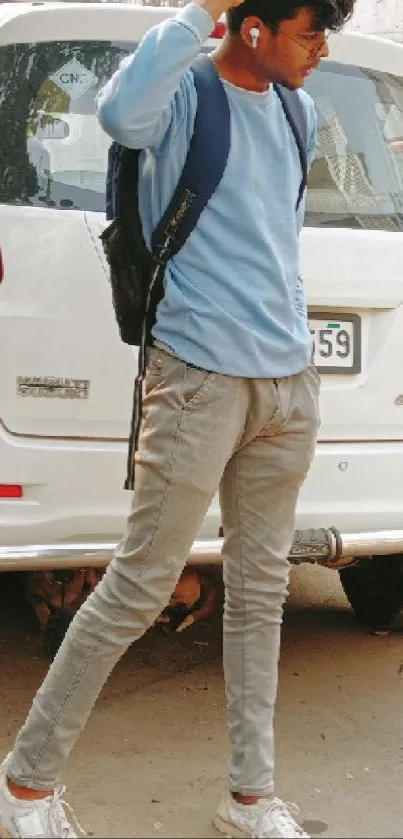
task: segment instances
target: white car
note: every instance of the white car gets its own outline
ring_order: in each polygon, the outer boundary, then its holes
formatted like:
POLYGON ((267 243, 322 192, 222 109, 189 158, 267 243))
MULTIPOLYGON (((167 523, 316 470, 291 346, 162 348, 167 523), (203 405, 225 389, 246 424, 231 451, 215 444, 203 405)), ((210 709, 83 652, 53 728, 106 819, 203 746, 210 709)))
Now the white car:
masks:
MULTIPOLYGON (((104 225, 106 153, 109 143, 94 115, 94 96, 125 55, 131 52, 149 27, 174 13, 175 9, 97 2, 81 5, 36 2, 0 4, 0 240, 4 266, 0 282, 0 570, 105 564, 122 532, 132 497, 123 490, 136 352, 120 342, 113 311, 107 269, 99 237, 104 225)), ((306 83, 319 111, 319 141, 309 183, 306 223, 301 242, 302 271, 306 285, 317 366, 322 374, 321 427, 315 460, 300 499, 293 558, 341 565, 353 557, 376 557, 339 572, 356 613, 375 626, 387 623, 403 604, 403 588, 400 577, 403 532, 403 46, 374 37, 341 33, 330 38, 331 56, 306 83)), ((191 562, 216 562, 219 557, 220 506, 214 500, 191 553, 191 562)), ((206 47, 213 47, 218 30, 206 47)))

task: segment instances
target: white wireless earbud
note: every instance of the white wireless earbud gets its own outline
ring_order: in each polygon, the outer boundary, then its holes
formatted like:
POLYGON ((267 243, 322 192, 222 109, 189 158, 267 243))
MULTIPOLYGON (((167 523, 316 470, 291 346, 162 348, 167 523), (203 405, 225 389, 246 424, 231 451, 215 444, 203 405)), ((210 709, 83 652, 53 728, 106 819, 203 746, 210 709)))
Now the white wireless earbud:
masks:
POLYGON ((260 31, 257 27, 253 27, 249 30, 250 38, 251 36, 252 48, 254 49, 258 48, 257 47, 260 36, 260 31))

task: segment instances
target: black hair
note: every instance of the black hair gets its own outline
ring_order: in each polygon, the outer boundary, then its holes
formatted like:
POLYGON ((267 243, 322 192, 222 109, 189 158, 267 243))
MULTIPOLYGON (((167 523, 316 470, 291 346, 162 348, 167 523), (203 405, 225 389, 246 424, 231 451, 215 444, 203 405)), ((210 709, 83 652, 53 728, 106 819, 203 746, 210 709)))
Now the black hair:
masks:
POLYGON ((241 5, 229 9, 227 13, 227 23, 229 32, 233 34, 239 33, 243 21, 246 17, 255 16, 260 19, 276 34, 282 21, 293 19, 301 9, 306 8, 312 13, 314 31, 321 31, 325 30, 336 31, 340 30, 353 13, 355 0, 245 0, 241 5))

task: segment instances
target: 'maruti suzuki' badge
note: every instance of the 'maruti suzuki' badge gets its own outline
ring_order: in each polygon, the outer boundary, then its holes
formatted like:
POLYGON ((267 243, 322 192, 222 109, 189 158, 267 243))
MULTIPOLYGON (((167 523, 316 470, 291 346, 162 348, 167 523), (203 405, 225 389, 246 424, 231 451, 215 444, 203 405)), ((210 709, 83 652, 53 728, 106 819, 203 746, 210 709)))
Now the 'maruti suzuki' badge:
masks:
POLYGON ((65 378, 51 377, 37 377, 19 376, 16 381, 17 383, 17 395, 23 397, 53 398, 64 399, 86 399, 89 397, 90 381, 86 379, 65 378))

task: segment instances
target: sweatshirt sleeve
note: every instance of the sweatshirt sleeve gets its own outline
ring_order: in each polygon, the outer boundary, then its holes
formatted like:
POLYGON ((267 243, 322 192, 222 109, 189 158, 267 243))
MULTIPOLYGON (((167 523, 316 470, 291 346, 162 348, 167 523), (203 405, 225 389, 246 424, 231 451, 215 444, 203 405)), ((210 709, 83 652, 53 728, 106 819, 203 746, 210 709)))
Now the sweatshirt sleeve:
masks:
POLYGON ((96 104, 98 118, 103 129, 110 137, 127 147, 135 149, 151 148, 158 149, 169 134, 175 137, 187 116, 188 86, 193 83, 192 75, 188 71, 214 28, 214 22, 208 13, 196 4, 190 4, 181 10, 172 18, 150 29, 142 40, 134 54, 123 59, 119 68, 98 94, 96 104))

